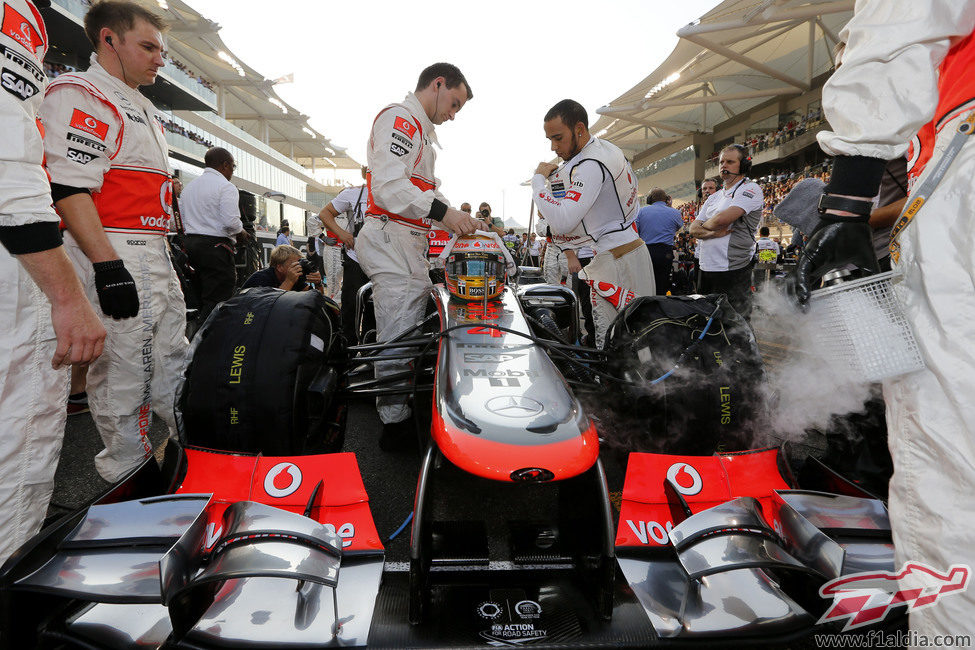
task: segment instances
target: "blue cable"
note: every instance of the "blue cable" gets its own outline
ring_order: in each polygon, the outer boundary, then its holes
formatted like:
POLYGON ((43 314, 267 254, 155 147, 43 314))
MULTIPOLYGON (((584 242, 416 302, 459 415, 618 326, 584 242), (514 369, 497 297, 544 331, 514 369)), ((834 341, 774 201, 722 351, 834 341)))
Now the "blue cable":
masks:
MULTIPOLYGON (((686 351, 686 350, 671 369, 663 375, 648 383, 653 385, 658 383, 669 377, 679 366, 686 351)), ((717 308, 709 319, 701 334, 695 342, 695 343, 701 341, 707 333, 713 322, 717 308)))
POLYGON ((409 525, 413 518, 413 513, 412 511, 406 519, 396 531, 390 535, 387 541, 391 541, 395 538, 409 525))

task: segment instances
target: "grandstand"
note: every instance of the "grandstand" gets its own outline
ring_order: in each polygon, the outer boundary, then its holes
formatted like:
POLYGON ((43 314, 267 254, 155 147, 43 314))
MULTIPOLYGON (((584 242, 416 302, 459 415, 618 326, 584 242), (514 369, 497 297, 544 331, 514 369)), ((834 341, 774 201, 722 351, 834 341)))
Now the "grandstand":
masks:
POLYGON ((600 117, 591 129, 595 134, 620 146, 632 161, 642 195, 654 187, 663 187, 674 199, 675 205, 696 201, 701 180, 717 175, 717 153, 726 145, 736 141, 749 147, 753 160, 752 177, 774 190, 802 175, 821 173, 828 160, 818 147, 815 134, 829 126, 822 117, 821 90, 833 69, 832 52, 842 28, 852 15, 854 0, 725 0, 699 19, 676 32, 680 40, 668 58, 648 76, 598 111, 600 117))
MULTIPOLYGON (((346 154, 345 150, 309 126, 307 117, 278 97, 271 82, 235 56, 220 38, 218 25, 179 0, 135 0, 139 4, 162 16, 172 27, 166 35, 169 60, 154 85, 141 88, 163 114, 171 165, 184 183, 202 174, 204 152, 211 146, 223 146, 234 155, 237 165, 233 182, 240 189, 242 210, 255 219, 258 230, 275 233, 283 219, 287 219, 294 235, 304 235, 306 215, 316 212, 342 188, 337 174, 333 185, 325 185, 314 177, 320 169, 347 170, 357 179, 360 164, 346 154)), ((84 0, 54 0, 50 8, 42 9, 51 44, 45 63, 48 74, 53 77, 70 71, 86 69, 92 49, 85 36, 81 22, 90 5, 84 0)))

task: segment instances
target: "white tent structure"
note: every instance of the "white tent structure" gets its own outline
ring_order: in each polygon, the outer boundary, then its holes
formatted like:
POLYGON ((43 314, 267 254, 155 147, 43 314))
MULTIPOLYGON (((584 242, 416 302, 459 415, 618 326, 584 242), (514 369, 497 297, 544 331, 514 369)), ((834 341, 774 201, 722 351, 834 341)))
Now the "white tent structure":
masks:
POLYGON ((839 39, 838 34, 852 14, 854 0, 725 0, 699 19, 677 31, 680 41, 665 61, 645 78, 598 111, 601 116, 592 128, 596 134, 613 142, 635 157, 646 157, 665 145, 689 141, 694 134, 715 134, 715 128, 767 102, 801 95, 820 87, 832 68, 832 50, 839 39))

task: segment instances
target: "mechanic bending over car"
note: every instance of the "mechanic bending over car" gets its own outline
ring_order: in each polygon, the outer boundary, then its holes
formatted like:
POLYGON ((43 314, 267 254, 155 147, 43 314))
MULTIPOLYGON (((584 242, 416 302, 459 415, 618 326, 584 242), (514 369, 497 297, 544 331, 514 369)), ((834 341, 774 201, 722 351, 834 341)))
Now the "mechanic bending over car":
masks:
POLYGON ((14 39, 5 29, 0 35, 0 46, 7 55, 3 70, 5 79, 12 75, 39 84, 39 92, 0 92, 0 111, 5 129, 0 144, 0 333, 0 532, 0 563, 41 529, 51 497, 66 420, 65 402, 70 381, 65 365, 84 366, 102 354, 105 333, 64 250, 46 174, 42 168, 43 144, 36 117, 47 81, 41 65, 48 46, 43 19, 30 0, 6 0, 1 3, 4 17, 19 16, 21 30, 14 39))
POLYGON ((544 117, 544 130, 553 150, 565 163, 561 166, 543 162, 539 164, 532 179, 533 199, 539 212, 543 214, 553 235, 572 233, 580 224, 593 240, 596 253, 589 265, 582 271, 591 287, 597 346, 602 347, 607 329, 619 310, 635 297, 654 295, 655 285, 648 250, 632 226, 639 210, 636 177, 619 147, 589 134, 587 113, 582 104, 567 98, 553 106, 544 117))
POLYGON ((241 288, 262 287, 269 287, 285 290, 304 291, 310 289, 314 289, 324 294, 322 278, 314 263, 304 257, 300 250, 287 244, 283 244, 274 247, 271 252, 268 267, 252 274, 244 283, 241 288))
POLYGON ((153 84, 165 61, 164 23, 159 16, 132 2, 108 1, 94 4, 84 18, 85 32, 94 49, 87 72, 62 74, 49 85, 39 113, 45 128, 44 147, 54 203, 66 226, 65 247, 93 305, 99 305, 107 335, 104 354, 90 366, 87 380, 91 413, 106 448, 95 456, 95 465, 102 478, 113 483, 153 453, 148 436, 153 410, 164 419, 175 436, 174 399, 177 382, 185 363, 186 308, 177 275, 170 260, 166 235, 172 212, 172 175, 160 117, 152 104, 137 88, 153 84))
MULTIPOLYGON (((431 283, 427 258, 427 235, 432 223, 461 235, 474 232, 481 222, 450 206, 434 174, 436 155, 433 145, 439 146, 434 127, 454 118, 473 95, 464 75, 455 65, 437 62, 420 73, 415 92, 408 93, 402 103, 391 104, 380 111, 373 123, 367 147, 367 177, 368 201, 365 222, 356 240, 356 249, 361 267, 373 283, 373 296, 377 326, 377 342, 381 343, 418 324, 422 318, 431 283)), ((380 445, 387 448, 407 445, 414 437, 407 395, 377 397, 377 409, 384 428, 380 445)), ((408 360, 376 362, 376 376, 380 377, 409 369, 408 360)))

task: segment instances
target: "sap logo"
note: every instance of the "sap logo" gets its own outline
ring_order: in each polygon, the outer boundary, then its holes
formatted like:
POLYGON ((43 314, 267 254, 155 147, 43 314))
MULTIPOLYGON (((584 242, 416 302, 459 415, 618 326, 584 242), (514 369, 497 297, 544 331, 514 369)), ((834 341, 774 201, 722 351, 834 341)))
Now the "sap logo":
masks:
POLYGON ((84 165, 99 157, 100 156, 71 148, 67 148, 67 158, 70 160, 84 165))
POLYGON ((322 525, 328 530, 342 539, 342 547, 346 548, 352 544, 352 540, 355 535, 355 529, 353 524, 348 522, 343 524, 337 529, 333 524, 325 523, 322 525))
POLYGON ((504 354, 482 353, 464 353, 464 363, 499 363, 509 361, 526 356, 525 354, 504 354))
POLYGON ((673 527, 672 522, 668 521, 663 525, 655 521, 651 521, 647 522, 643 521, 635 522, 631 520, 626 520, 627 525, 642 544, 647 545, 650 539, 659 544, 666 545, 669 543, 669 533, 673 527))
POLYGON ((103 144, 97 142, 88 138, 69 132, 66 137, 68 141, 91 148, 99 152, 104 152, 107 147, 103 144))
POLYGON ((38 87, 25 78, 4 68, 0 75, 0 82, 5 90, 23 100, 28 100, 38 93, 38 87))
POLYGON ((168 228, 168 219, 160 217, 150 217, 142 216, 140 219, 143 226, 154 228, 161 228, 163 229, 168 228))

